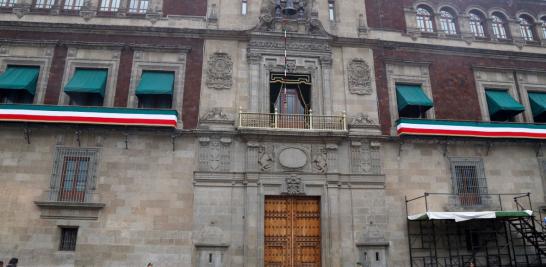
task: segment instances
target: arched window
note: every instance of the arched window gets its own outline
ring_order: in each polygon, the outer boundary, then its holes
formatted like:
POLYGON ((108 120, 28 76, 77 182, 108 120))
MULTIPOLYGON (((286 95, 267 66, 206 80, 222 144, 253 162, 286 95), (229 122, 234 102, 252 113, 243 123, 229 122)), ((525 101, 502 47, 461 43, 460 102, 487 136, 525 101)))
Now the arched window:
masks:
POLYGON ((543 34, 543 38, 546 38, 546 16, 544 17, 542 17, 541 20, 541 27, 543 34))
POLYGON ((485 21, 484 16, 478 11, 472 11, 469 13, 470 29, 471 31, 475 37, 485 37, 485 33, 484 29, 485 21))
POLYGON ((506 39, 508 38, 507 34, 506 25, 506 21, 503 15, 499 13, 494 13, 491 17, 492 28, 494 37, 498 39, 506 39))
POLYGON ((445 32, 445 33, 449 35, 453 35, 457 34, 456 21, 456 19, 453 12, 447 8, 442 8, 440 11, 440 22, 441 30, 445 32))
POLYGON ((520 30, 522 38, 527 41, 532 41, 536 38, 534 38, 533 25, 533 20, 529 17, 525 15, 521 15, 518 19, 520 26, 520 30))
POLYGON ((432 13, 428 7, 424 6, 419 6, 416 11, 417 13, 417 26, 420 31, 425 32, 434 32, 433 24, 433 20, 432 13))

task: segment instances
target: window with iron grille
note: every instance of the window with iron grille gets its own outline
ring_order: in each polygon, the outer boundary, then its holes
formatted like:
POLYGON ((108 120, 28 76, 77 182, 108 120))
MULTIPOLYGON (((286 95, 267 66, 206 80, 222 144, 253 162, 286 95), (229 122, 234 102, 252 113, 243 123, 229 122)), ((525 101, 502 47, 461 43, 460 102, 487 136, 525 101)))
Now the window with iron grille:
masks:
POLYGON ((45 9, 49 9, 52 8, 55 3, 55 0, 36 0, 35 3, 35 8, 45 9))
POLYGON ((482 196, 487 193, 487 185, 484 170, 483 163, 480 158, 467 158, 453 157, 450 158, 452 178, 453 188, 453 192, 457 197, 461 206, 473 206, 482 205, 482 196))
POLYGON ((75 251, 77 238, 78 228, 74 227, 61 227, 61 235, 59 249, 61 251, 75 251))
POLYGON ((78 148, 58 147, 56 151, 55 160, 52 173, 51 186, 49 197, 51 201, 68 202, 88 202, 95 189, 95 181, 97 162, 98 148, 78 148))
POLYGON ((120 4, 120 0, 102 0, 101 3, 99 11, 112 12, 116 12, 119 10, 120 4))
POLYGON ((63 9, 66 10, 79 10, 83 7, 84 1, 85 0, 65 0, 64 2, 63 9))
POLYGON ((0 0, 0 7, 8 8, 9 7, 13 7, 13 5, 18 1, 16 0, 0 0))
POLYGON ((149 3, 149 0, 130 0, 129 11, 130 13, 145 14, 147 11, 149 3))

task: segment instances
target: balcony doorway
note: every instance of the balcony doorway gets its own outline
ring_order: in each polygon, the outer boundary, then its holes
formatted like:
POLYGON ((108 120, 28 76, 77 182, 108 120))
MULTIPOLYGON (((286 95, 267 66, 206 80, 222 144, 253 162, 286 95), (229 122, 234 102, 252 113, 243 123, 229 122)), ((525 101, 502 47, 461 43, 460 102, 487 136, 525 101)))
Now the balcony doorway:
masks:
POLYGON ((270 73, 270 112, 278 114, 278 127, 283 128, 305 128, 309 125, 308 116, 311 111, 311 79, 310 75, 304 74, 289 74, 285 76, 283 73, 270 73))

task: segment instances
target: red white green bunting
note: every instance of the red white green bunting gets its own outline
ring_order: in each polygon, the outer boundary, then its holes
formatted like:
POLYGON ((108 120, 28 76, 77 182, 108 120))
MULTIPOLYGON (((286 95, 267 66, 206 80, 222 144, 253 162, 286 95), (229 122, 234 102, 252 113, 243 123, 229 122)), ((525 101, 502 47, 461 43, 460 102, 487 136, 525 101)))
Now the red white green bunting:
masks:
POLYGON ((3 104, 0 107, 0 121, 38 122, 49 123, 93 124, 108 125, 141 126, 166 127, 177 127, 177 112, 173 110, 137 109, 117 108, 93 107, 65 106, 26 105, 3 104))
POLYGON ((397 126, 398 135, 417 135, 440 136, 482 137, 483 138, 513 138, 536 139, 546 139, 546 124, 503 123, 487 122, 448 121, 442 120, 399 119, 397 126))

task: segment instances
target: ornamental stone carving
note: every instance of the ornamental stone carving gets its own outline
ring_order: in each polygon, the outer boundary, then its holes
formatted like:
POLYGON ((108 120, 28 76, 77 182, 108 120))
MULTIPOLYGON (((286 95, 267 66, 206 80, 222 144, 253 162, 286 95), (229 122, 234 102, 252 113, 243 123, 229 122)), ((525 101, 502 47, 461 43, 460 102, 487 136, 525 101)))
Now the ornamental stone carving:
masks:
POLYGON ((349 124, 351 128, 363 128, 377 126, 377 123, 366 114, 364 113, 358 113, 358 114, 352 117, 351 116, 351 120, 349 124))
POLYGON ((307 163, 308 159, 307 160, 307 155, 303 150, 296 148, 286 148, 279 153, 279 162, 284 168, 291 169, 299 169, 304 167, 307 163))
POLYGON ((286 187, 286 193, 290 195, 298 195, 303 194, 305 193, 304 186, 302 179, 294 175, 293 175, 285 179, 286 187))
POLYGON ((208 65, 206 83, 207 87, 214 89, 230 89, 232 86, 232 75, 233 63, 231 57, 226 53, 216 52, 209 58, 208 65))
POLYGON ((354 59, 349 63, 348 68, 348 85, 350 93, 360 95, 368 95, 372 93, 370 68, 366 61, 362 59, 354 59))
POLYGON ((233 119, 231 115, 223 112, 222 109, 218 108, 214 108, 212 109, 201 117, 201 120, 206 121, 232 121, 233 119))
POLYGON ((328 169, 327 153, 325 148, 321 148, 317 150, 319 151, 313 154, 312 164, 313 170, 314 170, 320 173, 326 173, 328 169))
POLYGON ((231 160, 230 155, 231 155, 230 150, 232 140, 228 137, 218 138, 200 137, 199 140, 200 147, 199 148, 199 169, 202 171, 229 171, 230 169, 231 160))
POLYGON ((274 147, 270 146, 261 145, 258 149, 258 164, 260 168, 261 171, 270 171, 273 169, 274 159, 274 155, 273 148, 274 147))

